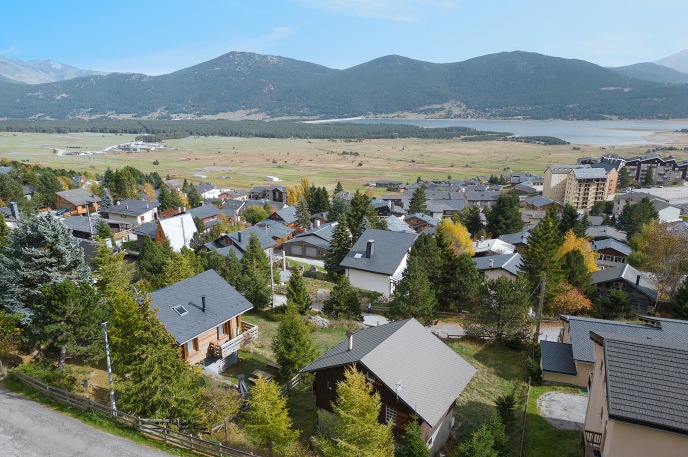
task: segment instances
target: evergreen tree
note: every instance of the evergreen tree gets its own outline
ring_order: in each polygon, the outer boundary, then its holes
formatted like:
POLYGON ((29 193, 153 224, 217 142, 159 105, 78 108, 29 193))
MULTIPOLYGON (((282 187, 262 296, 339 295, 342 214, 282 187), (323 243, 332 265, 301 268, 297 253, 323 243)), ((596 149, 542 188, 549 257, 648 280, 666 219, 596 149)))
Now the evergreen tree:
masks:
POLYGON ((260 309, 267 308, 272 302, 272 294, 271 283, 269 277, 269 271, 267 275, 259 263, 255 261, 246 263, 242 259, 243 269, 239 285, 239 290, 245 297, 248 301, 252 303, 255 308, 260 309))
POLYGON ((425 192, 422 187, 418 187, 413 193, 409 203, 409 214, 421 213, 425 213, 427 209, 427 200, 425 192))
POLYGON ((518 197, 501 194, 492 208, 486 211, 487 224, 486 229, 491 236, 495 238, 505 234, 516 233, 523 229, 523 222, 519 208, 518 197))
POLYGON ((234 251, 230 251, 226 258, 215 250, 214 250, 207 253, 199 252, 200 257, 204 271, 212 269, 218 273, 222 278, 235 288, 238 288, 241 275, 241 265, 234 251))
POLYGON ((630 186, 631 182, 631 179, 627 169, 625 167, 620 169, 618 175, 617 189, 622 189, 620 190, 626 189, 630 186))
POLYGON ((504 432, 504 428, 496 414, 492 414, 489 420, 478 429, 472 433, 471 438, 460 445, 459 450, 459 457, 509 457, 509 453, 506 436, 504 432))
POLYGON ((58 283, 42 287, 40 300, 35 312, 34 320, 36 327, 40 329, 37 342, 42 344, 45 349, 55 348, 59 350, 57 370, 62 370, 68 356, 79 356, 86 361, 94 361, 103 355, 103 347, 101 343, 102 334, 100 323, 106 320, 107 312, 93 287, 85 281, 77 283, 70 280, 66 280, 58 283))
POLYGON ((594 288, 591 283, 592 277, 588 269, 583 255, 580 250, 574 249, 565 254, 562 259, 563 265, 562 265, 565 276, 565 279, 569 284, 578 289, 587 295, 591 295, 594 290, 594 288))
POLYGON ((394 440, 392 432, 392 423, 380 424, 378 420, 382 404, 379 393, 375 392, 371 384, 367 382, 363 373, 350 366, 345 369, 345 379, 336 384, 337 399, 333 406, 334 416, 327 421, 332 438, 321 437, 316 439, 316 445, 324 457, 388 457, 394 455, 394 440))
POLYGON ((158 209, 161 213, 169 209, 174 207, 172 200, 172 196, 169 190, 166 185, 161 185, 158 197, 158 203, 159 201, 158 209))
MULTIPOLYGON (((481 212, 480 207, 476 206, 469 206, 459 213, 454 213, 459 216, 459 220, 467 229, 470 233, 474 239, 478 237, 478 235, 484 228, 481 218, 481 212)), ((454 221, 454 216, 452 216, 452 221, 454 221)))
POLYGON ((310 195, 309 208, 311 214, 314 214, 329 211, 330 205, 329 195, 325 187, 320 187, 312 190, 310 195))
POLYGON ((201 206, 203 203, 202 199, 198 191, 196 186, 190 185, 187 192, 187 199, 190 207, 195 208, 201 206))
MULTIPOLYGON (((198 273, 198 267, 195 263, 194 259, 187 253, 186 255, 182 253, 174 253, 168 257, 163 267, 161 274, 156 276, 156 277, 152 284, 155 289, 166 287, 194 276, 198 273)), ((189 250, 192 254, 194 252, 189 250)))
POLYGON ((23 204, 26 199, 21 185, 6 173, 0 173, 0 200, 6 204, 13 201, 19 204, 23 204))
POLYGON ((333 202, 335 198, 335 195, 339 193, 344 191, 344 189, 340 181, 338 181, 333 191, 333 202))
POLYGON ((270 456, 287 454, 295 445, 299 432, 293 429, 286 405, 287 398, 281 396, 279 386, 274 382, 259 377, 251 389, 248 401, 248 410, 243 417, 243 427, 249 435, 250 439, 260 448, 267 449, 270 456))
POLYGON ((677 319, 688 320, 688 280, 684 279, 682 285, 677 289, 675 293, 672 301, 672 305, 673 317, 677 319))
POLYGON ((645 176, 644 181, 644 185, 647 187, 652 187, 654 184, 654 178, 652 169, 648 169, 645 176))
POLYGON ((397 457, 429 457, 429 452, 425 441, 422 437, 422 431, 418 422, 418 417, 412 416, 407 425, 402 438, 402 444, 396 448, 394 456, 397 457))
POLYGON ((483 279, 483 275, 479 272, 475 263, 468 254, 463 254, 459 255, 449 248, 442 249, 442 251, 439 276, 435 286, 436 295, 441 309, 457 310, 462 313, 464 307, 471 308, 478 304, 480 289, 483 279))
POLYGON ((597 300, 598 312, 601 318, 606 319, 616 319, 624 317, 629 317, 632 313, 633 309, 631 305, 629 295, 624 291, 617 289, 610 289, 607 295, 599 296, 597 300))
POLYGON ((0 214, 0 252, 5 247, 7 243, 7 239, 9 235, 9 228, 6 224, 4 216, 1 212, 0 214))
POLYGON ((330 244, 324 262, 324 266, 328 274, 332 279, 344 273, 344 268, 340 266, 340 264, 350 250, 353 244, 348 228, 344 222, 339 222, 333 232, 330 244))
POLYGON ((303 198, 297 203, 296 213, 295 213, 299 227, 304 230, 308 230, 310 227, 310 221, 311 213, 308 207, 308 202, 303 198))
POLYGON ((522 281, 513 281, 505 277, 500 277, 496 279, 486 279, 481 288, 480 303, 475 309, 465 327, 466 335, 477 338, 493 339, 502 344, 518 345, 527 342, 531 335, 531 321, 528 314, 530 308, 527 284, 522 281))
POLYGON ((104 208, 108 208, 106 207, 112 206, 113 203, 111 195, 107 187, 103 186, 102 188, 101 195, 101 206, 104 208))
POLYGON ((522 255, 521 272, 528 282, 531 291, 540 284, 543 273, 546 273, 546 298, 548 303, 552 298, 556 287, 562 282, 564 276, 560 259, 558 253, 562 240, 558 228, 558 217, 554 211, 548 211, 546 216, 530 233, 527 247, 522 255))
POLYGON ((559 231, 561 236, 563 236, 571 229, 577 237, 584 237, 587 227, 581 220, 577 210, 571 205, 567 203, 564 207, 559 223, 559 231))
POLYGON ((93 267, 93 274, 95 281, 95 287, 101 297, 107 306, 107 310, 111 309, 111 302, 118 293, 122 292, 131 293, 131 283, 133 276, 132 266, 125 259, 125 251, 115 253, 105 245, 104 241, 100 241, 93 267))
POLYGON ((658 214, 651 201, 648 197, 644 197, 640 202, 634 204, 630 203, 625 204, 621 213, 618 218, 617 227, 626 232, 629 240, 641 232, 642 226, 653 221, 657 221, 659 218, 658 214))
POLYGON ((288 282, 286 291, 287 303, 288 306, 293 306, 295 310, 301 314, 307 314, 311 307, 312 303, 308 293, 304 279, 298 270, 296 270, 292 273, 288 282))
POLYGON ((255 264, 258 269, 259 269, 269 282, 270 278, 270 261, 262 247, 258 235, 254 232, 252 232, 249 237, 249 241, 245 252, 241 261, 242 268, 245 269, 252 264, 255 264))
POLYGON ((441 281, 439 281, 440 276, 444 259, 442 257, 442 249, 438 246, 437 239, 429 233, 421 232, 418 236, 410 249, 409 258, 413 257, 420 263, 437 290, 441 281))
POLYGON ((387 317, 391 320, 400 320, 413 317, 425 326, 429 326, 437 319, 438 311, 438 305, 433 288, 421 263, 410 257, 407 267, 404 271, 402 278, 395 288, 394 294, 394 298, 390 303, 387 317))
POLYGON ((158 276, 162 274, 163 270, 168 258, 172 256, 173 252, 168 243, 155 243, 148 237, 144 237, 137 262, 137 279, 152 283, 156 281, 158 276))
POLYGON ((52 207, 54 204, 55 193, 66 190, 54 172, 48 169, 42 170, 38 181, 37 190, 39 194, 38 198, 34 197, 39 202, 37 202, 40 207, 52 207))
POLYGON ((310 337, 308 328, 302 317, 292 305, 287 304, 285 316, 278 326, 277 334, 272 341, 272 349, 280 366, 280 374, 286 379, 292 379, 301 369, 305 367, 317 357, 317 352, 310 337))
POLYGON ((334 197, 328 213, 328 222, 337 222, 346 224, 348 218, 348 214, 350 209, 350 202, 342 198, 334 197))
POLYGON ((373 206, 370 199, 367 195, 361 193, 357 190, 351 201, 350 208, 347 217, 347 225, 351 232, 353 243, 359 238, 362 233, 360 230, 365 219, 367 218, 370 224, 375 225, 378 221, 378 215, 373 206))
POLYGON ((95 233, 96 238, 104 240, 108 238, 112 239, 113 235, 109 225, 104 219, 98 218, 96 222, 95 233))
POLYGON ((68 279, 74 281, 88 281, 90 277, 89 270, 84 261, 83 249, 74 243, 71 231, 60 221, 47 212, 33 217, 20 219, 7 238, 7 244, 0 257, 0 307, 12 314, 19 314, 22 324, 34 330, 38 330, 31 325, 34 315, 35 305, 40 301, 42 286, 49 287, 68 279))
POLYGON ((361 303, 359 295, 351 285, 349 279, 344 275, 340 275, 335 286, 332 290, 329 297, 323 305, 322 312, 332 317, 337 318, 350 319, 362 321, 363 317, 361 313, 361 303))

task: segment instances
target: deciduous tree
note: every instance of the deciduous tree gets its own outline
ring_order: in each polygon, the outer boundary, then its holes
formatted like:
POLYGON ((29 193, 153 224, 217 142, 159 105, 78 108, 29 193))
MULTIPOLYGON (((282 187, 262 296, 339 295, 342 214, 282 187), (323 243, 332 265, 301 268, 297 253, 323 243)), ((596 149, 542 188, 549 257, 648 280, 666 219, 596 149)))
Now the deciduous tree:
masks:
POLYGON ((472 257, 475 253, 473 243, 466 227, 459 222, 453 222, 448 219, 442 219, 436 228, 436 236, 439 248, 449 248, 458 255, 466 254, 472 257))

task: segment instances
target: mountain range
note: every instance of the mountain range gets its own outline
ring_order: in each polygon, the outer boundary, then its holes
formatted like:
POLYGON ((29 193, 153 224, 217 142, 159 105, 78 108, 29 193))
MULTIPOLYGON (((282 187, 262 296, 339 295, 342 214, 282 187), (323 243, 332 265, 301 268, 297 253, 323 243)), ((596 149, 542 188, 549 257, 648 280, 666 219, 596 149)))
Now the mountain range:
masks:
MULTIPOLYGON (((383 57, 343 70, 336 70, 315 64, 282 57, 240 52, 232 52, 200 64, 161 76, 117 73, 85 76, 41 84, 10 84, 19 78, 0 71, 0 107, 0 117, 10 118, 139 117, 165 118, 243 116, 266 118, 302 117, 321 118, 412 113, 433 117, 489 117, 543 119, 666 118, 688 118, 688 86, 685 74, 656 64, 642 64, 611 69, 580 60, 552 57, 534 53, 517 51, 487 55, 456 63, 439 64, 415 60, 395 55, 383 57)), ((31 67, 45 69, 56 67, 45 63, 31 67)), ((72 73, 87 71, 66 66, 72 73)), ((68 75, 67 71, 53 74, 68 75)))
POLYGON ((24 61, 11 59, 0 56, 0 84, 13 82, 17 83, 34 84, 48 83, 67 80, 79 77, 95 75, 107 75, 107 72, 80 69, 51 60, 44 60, 24 61))

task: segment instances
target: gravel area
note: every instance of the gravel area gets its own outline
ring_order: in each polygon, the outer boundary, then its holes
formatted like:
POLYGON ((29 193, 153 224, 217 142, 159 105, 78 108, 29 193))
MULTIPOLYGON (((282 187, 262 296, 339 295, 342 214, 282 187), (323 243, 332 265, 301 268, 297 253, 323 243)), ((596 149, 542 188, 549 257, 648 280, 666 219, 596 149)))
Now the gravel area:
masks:
POLYGON ((588 399, 585 395, 581 395, 556 392, 552 392, 542 395, 538 400, 538 407, 540 415, 551 424, 559 429, 572 430, 582 430, 584 422, 588 399))

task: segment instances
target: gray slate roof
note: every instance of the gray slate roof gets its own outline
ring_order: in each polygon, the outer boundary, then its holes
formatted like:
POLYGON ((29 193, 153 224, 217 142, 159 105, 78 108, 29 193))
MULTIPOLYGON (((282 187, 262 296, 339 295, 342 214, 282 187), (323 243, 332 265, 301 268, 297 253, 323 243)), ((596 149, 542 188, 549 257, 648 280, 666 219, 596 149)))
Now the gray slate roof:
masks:
POLYGON ((409 225, 394 215, 391 215, 384 219, 387 225, 387 230, 395 232, 411 233, 415 233, 415 231, 409 227, 409 225))
POLYGON ((11 172, 12 171, 12 167, 6 166, 2 166, 4 167, 0 167, 0 173, 5 174, 7 174, 11 172))
POLYGON ((108 224, 113 224, 129 226, 129 224, 119 221, 112 220, 104 218, 94 217, 92 216, 89 224, 89 218, 84 216, 69 216, 60 220, 71 230, 85 233, 96 234, 98 222, 101 220, 108 224))
POLYGON ((595 285, 617 280, 622 279, 630 286, 639 291, 653 300, 656 300, 658 293, 658 287, 656 283, 628 264, 624 264, 619 266, 611 267, 596 271, 591 274, 591 283, 595 285), (639 275, 640 277, 639 283, 636 284, 639 275))
POLYGON ((227 235, 231 239, 233 244, 237 246, 242 252, 245 252, 248 246, 249 240, 252 233, 256 233, 259 239, 262 249, 267 249, 276 245, 275 241, 272 238, 265 230, 264 228, 253 226, 237 232, 233 232, 227 235))
POLYGON ((215 205, 210 204, 208 205, 203 205, 187 210, 187 213, 191 214, 192 218, 198 218, 202 220, 206 218, 219 217, 220 211, 215 205))
POLYGON ((524 200, 525 203, 532 206, 539 208, 556 203, 552 200, 548 198, 544 197, 540 195, 536 195, 536 196, 531 197, 524 200))
POLYGON ((610 418, 643 425, 683 434, 688 434, 688 401, 686 395, 688 391, 688 349, 685 344, 679 345, 668 341, 623 337, 613 334, 599 333, 590 336, 603 342, 605 361, 608 409, 610 418))
POLYGON ((387 275, 393 275, 415 241, 417 235, 400 232, 396 232, 374 229, 366 229, 340 264, 342 267, 382 274, 387 275), (365 258, 367 242, 374 239, 374 254, 369 258, 365 258))
POLYGON ((644 323, 632 323, 563 315, 561 319, 569 322, 573 354, 573 359, 593 363, 594 359, 594 344, 590 338, 590 332, 614 334, 622 336, 644 338, 648 339, 673 341, 688 347, 688 321, 658 318, 641 317, 644 321, 658 323, 658 327, 644 323))
POLYGON ((302 372, 313 372, 323 369, 359 363, 374 375, 390 390, 399 394, 399 398, 429 424, 434 426, 465 388, 476 373, 476 369, 413 318, 361 330, 353 334, 353 350, 348 352, 348 341, 344 340, 302 370, 302 372), (400 381, 402 388, 397 390, 396 386, 400 381))
POLYGON ((257 224, 256 223, 256 227, 262 228, 270 237, 280 239, 284 238, 292 234, 296 230, 289 227, 283 223, 279 221, 267 219, 257 224))
POLYGON ((540 343, 541 352, 542 370, 548 372, 558 373, 570 375, 576 375, 576 368, 572 353, 572 345, 550 341, 541 340, 540 343))
POLYGON ((518 233, 507 234, 501 235, 498 239, 510 244, 515 245, 519 244, 523 244, 527 245, 530 233, 528 230, 517 232, 518 233))
POLYGON ((158 317, 168 331, 180 345, 213 328, 253 308, 252 304, 213 270, 209 270, 205 272, 151 293, 151 307, 159 310, 158 317), (181 316, 172 308, 182 304, 189 314, 181 316), (206 313, 202 311, 202 295, 206 295, 206 313))
POLYGON ((472 259, 476 265, 477 269, 480 271, 502 269, 514 275, 518 275, 520 271, 521 261, 521 254, 515 252, 511 254, 496 255, 483 257, 476 257, 472 259), (492 266, 490 266, 490 261, 492 261, 492 266))
POLYGON ((427 223, 432 226, 436 226, 439 224, 440 220, 437 218, 428 215, 423 213, 414 213, 408 215, 404 217, 404 221, 407 221, 413 218, 416 218, 421 220, 427 223))
POLYGON ((606 179, 606 171, 602 168, 576 168, 572 170, 572 171, 576 179, 606 179))
POLYGON ((158 226, 157 222, 147 222, 133 229, 132 231, 137 237, 146 236, 150 238, 154 240, 156 235, 158 226))
POLYGON ((159 203, 157 202, 150 202, 141 200, 127 199, 123 199, 117 204, 112 205, 102 210, 103 214, 113 214, 137 217, 157 208, 159 203))
POLYGON ((586 237, 596 238, 612 238, 622 242, 627 242, 627 234, 623 231, 617 229, 613 227, 604 225, 599 226, 592 226, 587 228, 585 233, 586 237))
POLYGON ((296 212, 297 208, 294 206, 288 206, 284 208, 277 211, 276 212, 280 219, 284 221, 287 224, 293 223, 297 221, 298 217, 296 216, 296 212))
POLYGON ((604 249, 612 249, 618 252, 627 256, 631 253, 632 249, 627 245, 611 238, 610 238, 590 242, 590 246, 592 251, 598 251, 604 249))
POLYGON ((283 243, 284 244, 299 242, 307 243, 320 248, 326 249, 328 248, 333 235, 334 229, 337 225, 336 221, 321 225, 305 232, 298 234, 290 240, 283 243))
POLYGON ((87 205, 93 203, 100 203, 101 201, 100 197, 83 188, 74 189, 58 192, 55 193, 60 196, 67 201, 76 206, 82 206, 87 205))

